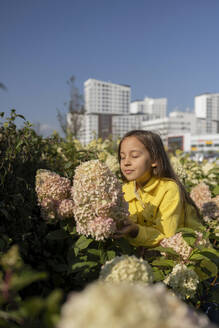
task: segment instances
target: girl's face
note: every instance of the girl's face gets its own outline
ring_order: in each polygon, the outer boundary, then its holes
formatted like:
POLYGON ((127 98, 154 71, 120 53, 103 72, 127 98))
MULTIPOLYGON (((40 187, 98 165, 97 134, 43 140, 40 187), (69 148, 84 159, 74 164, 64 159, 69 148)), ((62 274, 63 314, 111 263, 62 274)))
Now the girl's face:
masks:
POLYGON ((136 180, 139 181, 146 173, 150 174, 153 166, 157 166, 152 161, 151 157, 148 151, 142 143, 134 136, 130 136, 125 138, 122 142, 120 150, 120 167, 123 174, 128 181, 136 180))

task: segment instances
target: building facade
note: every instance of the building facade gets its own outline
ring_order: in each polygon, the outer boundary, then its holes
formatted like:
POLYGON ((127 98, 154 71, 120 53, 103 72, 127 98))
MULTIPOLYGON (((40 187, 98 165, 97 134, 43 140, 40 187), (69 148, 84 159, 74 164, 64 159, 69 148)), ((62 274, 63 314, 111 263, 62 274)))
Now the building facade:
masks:
POLYGON ((147 114, 149 119, 155 119, 162 118, 166 117, 167 113, 167 98, 153 98, 146 97, 143 101, 141 100, 133 101, 130 106, 130 113, 135 114, 147 114))
POLYGON ((153 131, 159 134, 164 141, 166 141, 168 136, 169 135, 173 135, 189 133, 195 133, 196 129, 196 118, 194 113, 182 112, 177 112, 171 112, 169 116, 169 117, 162 118, 151 120, 146 120, 142 121, 142 129, 147 130, 153 131))
POLYGON ((94 79, 88 79, 84 84, 85 109, 87 114, 112 114, 116 115, 123 114, 128 114, 130 105, 131 95, 131 87, 127 85, 122 85, 109 82, 106 82, 94 79))
POLYGON ((125 115, 113 116, 112 122, 112 132, 113 138, 117 139, 115 138, 121 137, 126 133, 131 130, 142 129, 142 121, 148 119, 148 115, 140 114, 128 114, 130 115, 125 115))
POLYGON ((197 129, 197 134, 215 134, 219 133, 219 93, 205 93, 195 97, 194 103, 195 109, 195 113, 198 120, 197 129))

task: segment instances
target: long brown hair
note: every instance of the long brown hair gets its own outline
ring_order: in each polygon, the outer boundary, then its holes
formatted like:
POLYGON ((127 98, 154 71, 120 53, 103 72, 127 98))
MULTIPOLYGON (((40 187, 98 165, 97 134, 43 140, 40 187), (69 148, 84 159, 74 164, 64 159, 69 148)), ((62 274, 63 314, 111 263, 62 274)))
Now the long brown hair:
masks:
MULTIPOLYGON (((151 156, 152 162, 156 162, 156 167, 152 167, 152 175, 161 178, 167 178, 171 179, 175 181, 179 188, 182 201, 184 206, 187 202, 195 207, 198 217, 200 218, 199 210, 198 209, 194 202, 189 195, 184 186, 180 181, 175 172, 171 164, 168 156, 165 150, 161 137, 157 134, 151 131, 141 130, 133 130, 126 133, 121 140, 119 144, 118 151, 119 164, 121 160, 120 151, 123 140, 129 137, 136 137, 145 147, 151 156)), ((123 175, 121 171, 122 178, 125 182, 126 180, 123 175)))

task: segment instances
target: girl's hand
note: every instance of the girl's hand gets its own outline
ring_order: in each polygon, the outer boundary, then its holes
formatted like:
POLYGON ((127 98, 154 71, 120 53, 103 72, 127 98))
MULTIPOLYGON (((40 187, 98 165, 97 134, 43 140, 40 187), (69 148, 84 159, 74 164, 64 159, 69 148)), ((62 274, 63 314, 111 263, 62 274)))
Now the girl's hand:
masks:
POLYGON ((137 236, 138 232, 139 229, 137 224, 135 224, 132 220, 128 219, 126 219, 123 223, 123 225, 121 229, 117 230, 115 234, 114 233, 113 238, 131 237, 134 238, 137 236))

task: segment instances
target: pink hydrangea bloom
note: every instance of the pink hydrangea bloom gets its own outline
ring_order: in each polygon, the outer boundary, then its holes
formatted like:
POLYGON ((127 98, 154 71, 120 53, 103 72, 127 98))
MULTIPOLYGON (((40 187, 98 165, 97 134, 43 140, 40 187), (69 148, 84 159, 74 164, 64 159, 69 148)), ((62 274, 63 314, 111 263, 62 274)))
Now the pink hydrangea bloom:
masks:
POLYGON ((73 216, 73 200, 67 198, 70 198, 71 183, 69 179, 62 177, 55 173, 48 170, 41 169, 37 171, 36 178, 36 191, 38 199, 38 203, 41 209, 41 214, 44 219, 51 222, 51 220, 68 218, 73 216))
POLYGON ((70 191, 71 187, 71 183, 69 179, 62 177, 55 173, 48 170, 45 170, 41 169, 37 171, 36 178, 36 190, 38 198, 39 202, 40 201, 45 198, 49 198, 57 201, 62 200, 68 198, 70 191))
POLYGON ((198 208, 201 209, 202 209, 204 203, 206 203, 210 201, 211 199, 211 193, 208 186, 203 182, 201 182, 191 190, 190 195, 193 200, 198 208))
POLYGON ((56 210, 58 218, 62 219, 69 218, 73 217, 74 215, 74 204, 73 200, 69 199, 65 199, 58 202, 56 210))
POLYGON ((89 235, 98 240, 107 238, 115 232, 115 226, 121 222, 129 216, 128 206, 123 197, 122 187, 116 176, 110 170, 106 165, 98 160, 92 160, 83 163, 76 168, 71 194, 75 204, 74 213, 77 231, 81 234, 89 235))
POLYGON ((182 232, 180 232, 171 237, 163 239, 160 243, 161 246, 167 248, 172 248, 180 257, 183 261, 186 261, 190 255, 192 251, 192 249, 183 238, 182 236, 182 232))

